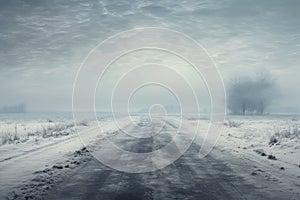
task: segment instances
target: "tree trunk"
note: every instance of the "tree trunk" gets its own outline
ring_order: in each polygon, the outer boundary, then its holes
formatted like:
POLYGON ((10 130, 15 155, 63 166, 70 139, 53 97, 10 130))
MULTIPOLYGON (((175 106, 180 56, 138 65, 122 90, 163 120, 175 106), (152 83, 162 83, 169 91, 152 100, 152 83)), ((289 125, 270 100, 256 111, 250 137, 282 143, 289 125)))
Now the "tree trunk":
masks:
POLYGON ((245 116, 246 106, 244 103, 242 106, 243 116, 244 114, 245 116))

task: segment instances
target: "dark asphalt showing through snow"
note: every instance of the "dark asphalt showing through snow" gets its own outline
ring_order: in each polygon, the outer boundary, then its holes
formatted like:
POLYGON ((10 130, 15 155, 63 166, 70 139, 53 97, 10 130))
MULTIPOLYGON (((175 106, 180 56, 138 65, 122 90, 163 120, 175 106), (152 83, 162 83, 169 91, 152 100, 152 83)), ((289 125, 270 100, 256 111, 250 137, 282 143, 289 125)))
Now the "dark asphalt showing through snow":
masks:
MULTIPOLYGON (((64 181, 55 187, 45 199, 88 199, 111 200, 145 200, 156 199, 160 200, 171 199, 196 199, 194 200, 207 199, 281 199, 280 194, 265 193, 246 181, 234 171, 226 165, 225 161, 219 160, 209 155, 203 159, 198 159, 199 145, 193 143, 183 156, 170 165, 160 170, 148 173, 132 174, 118 171, 105 166, 95 159, 92 159, 78 168, 74 172, 72 176, 66 177, 64 181)), ((166 124, 165 128, 159 134, 154 137, 139 139, 133 138, 120 131, 111 136, 111 140, 116 144, 126 150, 139 153, 144 152, 149 152, 162 147, 172 140, 172 135, 175 129, 170 124, 166 124)), ((132 131, 152 131, 156 127, 155 123, 145 128, 145 125, 132 125, 132 131)))

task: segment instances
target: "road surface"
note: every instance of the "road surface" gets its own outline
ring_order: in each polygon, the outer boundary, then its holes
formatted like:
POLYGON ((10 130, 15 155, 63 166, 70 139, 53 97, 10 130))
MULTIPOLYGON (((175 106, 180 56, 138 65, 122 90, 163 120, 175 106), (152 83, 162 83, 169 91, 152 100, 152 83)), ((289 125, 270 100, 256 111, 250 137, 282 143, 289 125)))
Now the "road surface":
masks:
MULTIPOLYGON (((104 165, 96 159, 92 159, 75 170, 71 176, 65 177, 64 181, 59 184, 51 190, 45 199, 88 199, 111 200, 146 200, 155 199, 159 200, 170 199, 193 199, 198 200, 203 199, 221 199, 225 200, 238 199, 293 199, 287 192, 280 191, 275 183, 271 182, 263 182, 257 183, 251 179, 251 173, 247 179, 243 174, 229 167, 228 162, 231 158, 224 156, 224 159, 217 158, 210 154, 203 159, 198 159, 198 154, 200 146, 194 142, 187 151, 176 161, 165 168, 152 172, 135 174, 122 172, 108 167, 104 165)), ((173 136, 176 132, 176 127, 171 124, 166 124, 163 130, 158 134, 153 137, 138 139, 128 135, 121 131, 112 134, 110 140, 125 150, 139 153, 150 152, 160 148, 170 142, 173 136)), ((142 123, 132 124, 130 130, 135 134, 151 135, 162 124, 157 122, 149 123, 143 121, 142 123)))

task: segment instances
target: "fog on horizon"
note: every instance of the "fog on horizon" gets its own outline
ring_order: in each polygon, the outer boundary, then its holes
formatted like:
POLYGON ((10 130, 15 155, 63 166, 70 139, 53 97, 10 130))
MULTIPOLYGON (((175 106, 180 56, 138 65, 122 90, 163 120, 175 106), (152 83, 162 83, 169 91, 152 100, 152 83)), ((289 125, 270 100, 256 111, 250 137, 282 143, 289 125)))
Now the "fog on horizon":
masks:
MULTIPOLYGON (((264 69, 270 72, 278 85, 279 93, 267 109, 266 113, 300 113, 300 91, 299 87, 300 61, 300 38, 299 13, 300 1, 295 0, 275 1, 242 0, 210 1, 189 0, 185 1, 175 0, 150 1, 136 0, 104 1, 84 0, 66 1, 44 1, 10 0, 12 1, 0 1, 0 94, 0 108, 25 104, 28 112, 61 111, 72 111, 72 89, 77 70, 84 59, 93 48, 101 42, 114 34, 131 29, 151 26, 172 29, 183 33, 191 37, 204 47, 215 63, 227 87, 234 77, 255 76, 260 69, 264 69)), ((136 111, 144 109, 145 105, 160 103, 176 110, 176 102, 171 94, 167 94, 158 89, 149 88, 136 94, 132 109, 136 111)), ((202 80, 195 76, 189 68, 175 58, 160 54, 161 58, 170 61, 178 71, 186 76, 192 83, 201 103, 202 112, 209 110, 209 95, 202 80)), ((113 70, 106 75, 107 85, 120 72, 118 67, 124 67, 124 63, 129 66, 134 64, 134 58, 160 58, 153 52, 144 52, 129 57, 121 64, 116 63, 113 70)), ((108 88, 97 91, 97 105, 99 111, 108 111, 111 103, 101 99, 107 92, 108 88)), ((168 77, 168 72, 160 74, 161 78, 168 77)))

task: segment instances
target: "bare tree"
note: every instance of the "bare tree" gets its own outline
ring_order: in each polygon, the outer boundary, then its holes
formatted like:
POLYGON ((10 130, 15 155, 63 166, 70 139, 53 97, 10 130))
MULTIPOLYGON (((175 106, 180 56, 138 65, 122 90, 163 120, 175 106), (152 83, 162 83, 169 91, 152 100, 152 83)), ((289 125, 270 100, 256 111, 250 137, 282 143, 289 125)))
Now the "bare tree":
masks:
POLYGON ((269 72, 265 70, 260 70, 255 77, 243 77, 237 78, 231 82, 227 91, 227 105, 232 114, 241 114, 245 115, 246 113, 253 114, 258 114, 263 115, 267 106, 268 106, 276 95, 276 87, 275 80, 269 72))
POLYGON ((262 70, 258 72, 256 77, 256 81, 258 94, 256 98, 257 100, 257 108, 258 114, 263 115, 266 108, 272 101, 276 95, 277 91, 276 82, 275 84, 275 79, 268 70, 262 70))

